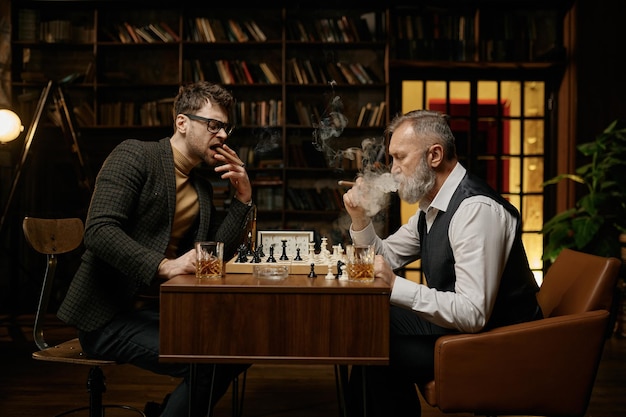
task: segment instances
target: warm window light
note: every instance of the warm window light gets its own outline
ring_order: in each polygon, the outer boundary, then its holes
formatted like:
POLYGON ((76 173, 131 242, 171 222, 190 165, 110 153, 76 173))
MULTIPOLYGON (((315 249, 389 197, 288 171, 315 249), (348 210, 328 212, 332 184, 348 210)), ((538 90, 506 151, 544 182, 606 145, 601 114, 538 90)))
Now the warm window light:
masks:
POLYGON ((24 128, 21 123, 21 121, 17 114, 12 111, 8 109, 0 109, 0 143, 6 143, 11 141, 17 138, 23 130, 24 128))

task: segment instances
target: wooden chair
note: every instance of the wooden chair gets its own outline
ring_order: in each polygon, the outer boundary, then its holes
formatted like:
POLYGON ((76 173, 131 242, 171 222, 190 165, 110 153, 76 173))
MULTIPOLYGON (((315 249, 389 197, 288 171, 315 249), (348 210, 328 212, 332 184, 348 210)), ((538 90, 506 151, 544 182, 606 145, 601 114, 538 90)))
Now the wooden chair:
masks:
POLYGON ((125 405, 102 405, 102 395, 106 390, 104 373, 101 368, 105 366, 117 365, 114 361, 103 360, 88 358, 83 351, 77 338, 50 347, 43 336, 44 321, 55 276, 58 255, 70 252, 78 248, 82 242, 84 229, 82 220, 78 218, 48 219, 26 217, 23 221, 23 232, 28 243, 36 252, 47 255, 47 263, 35 320, 33 334, 36 345, 40 350, 33 353, 32 357, 37 360, 72 364, 85 365, 90 367, 87 383, 87 388, 89 392, 89 405, 72 409, 57 415, 58 417, 84 410, 89 410, 90 417, 104 417, 105 409, 112 408, 124 409, 145 417, 144 413, 139 409, 125 405))
POLYGON ((481 333, 443 336, 435 343, 435 379, 419 388, 426 402, 446 413, 466 412, 481 415, 583 416, 587 410, 608 330, 609 314, 622 260, 602 257, 564 249, 547 272, 537 297, 544 314, 541 320, 502 327, 481 333))

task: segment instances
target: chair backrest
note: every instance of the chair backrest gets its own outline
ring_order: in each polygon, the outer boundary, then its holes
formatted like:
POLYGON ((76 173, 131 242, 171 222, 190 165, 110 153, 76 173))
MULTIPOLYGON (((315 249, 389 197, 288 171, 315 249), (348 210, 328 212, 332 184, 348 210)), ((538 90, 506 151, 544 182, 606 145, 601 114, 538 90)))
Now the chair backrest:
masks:
POLYGON ((613 257, 603 257, 564 248, 549 268, 537 296, 538 301, 545 317, 552 317, 603 309, 610 312, 614 290, 622 261, 613 257))
POLYGON ((25 239, 33 249, 47 257, 47 264, 42 285, 33 331, 35 342, 40 349, 44 349, 50 346, 45 341, 43 334, 43 322, 47 309, 56 271, 57 255, 70 252, 78 248, 83 241, 84 225, 82 220, 78 218, 44 219, 44 218, 25 217, 22 226, 25 239))

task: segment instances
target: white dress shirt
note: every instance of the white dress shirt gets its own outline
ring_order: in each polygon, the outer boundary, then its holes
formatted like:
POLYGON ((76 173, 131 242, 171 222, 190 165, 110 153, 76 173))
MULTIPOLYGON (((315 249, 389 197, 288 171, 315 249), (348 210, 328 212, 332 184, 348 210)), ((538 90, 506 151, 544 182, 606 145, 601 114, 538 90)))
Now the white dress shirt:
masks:
MULTIPOLYGON (((490 198, 483 196, 473 196, 462 201, 451 220, 448 234, 455 261, 456 284, 454 292, 442 291, 399 277, 395 281, 390 300, 392 304, 412 310, 423 318, 440 326, 470 333, 480 331, 488 321, 497 295, 500 279, 503 272, 515 237, 516 219, 502 206, 490 198)), ((419 210, 392 235, 385 239, 378 237, 371 223, 361 231, 349 230, 354 244, 375 244, 377 253, 382 255, 394 270, 399 268, 421 257, 420 240, 417 227, 420 209, 426 212, 427 229, 429 230, 438 212, 447 210, 452 196, 467 171, 458 162, 431 203, 421 200, 419 210)))

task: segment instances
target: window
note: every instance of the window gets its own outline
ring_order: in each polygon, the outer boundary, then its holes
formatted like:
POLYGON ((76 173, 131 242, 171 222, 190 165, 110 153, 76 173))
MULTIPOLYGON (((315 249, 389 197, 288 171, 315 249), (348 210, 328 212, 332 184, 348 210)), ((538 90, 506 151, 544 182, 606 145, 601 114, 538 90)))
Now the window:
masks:
MULTIPOLYGON (((423 108, 442 111, 450 116, 450 124, 456 138, 460 162, 470 171, 486 179, 488 183, 520 210, 523 222, 523 239, 530 263, 539 284, 542 279, 543 236, 539 233, 543 223, 544 200, 542 183, 544 179, 544 147, 548 130, 546 84, 542 80, 517 80, 406 80, 402 82, 402 113, 423 108)), ((417 209, 417 205, 411 205, 400 202, 400 221, 404 224, 417 209)), ((419 261, 406 267, 406 277, 419 282, 421 278, 419 261)))

